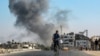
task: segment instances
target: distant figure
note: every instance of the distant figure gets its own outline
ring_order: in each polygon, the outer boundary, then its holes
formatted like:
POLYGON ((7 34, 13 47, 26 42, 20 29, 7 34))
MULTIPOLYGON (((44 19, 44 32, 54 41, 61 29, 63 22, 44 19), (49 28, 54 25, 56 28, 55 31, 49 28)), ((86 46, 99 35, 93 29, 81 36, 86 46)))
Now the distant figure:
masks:
POLYGON ((95 50, 99 49, 98 48, 98 40, 96 38, 95 43, 95 50))
POLYGON ((88 50, 87 46, 86 49, 85 47, 86 51, 88 50))
POLYGON ((53 41, 54 47, 54 51, 56 51, 56 47, 57 45, 60 49, 59 40, 60 38, 58 30, 57 29, 53 36, 53 41))
POLYGON ((82 45, 80 48, 81 52, 83 49, 82 45))
POLYGON ((98 41, 99 49, 100 51, 100 37, 98 41))

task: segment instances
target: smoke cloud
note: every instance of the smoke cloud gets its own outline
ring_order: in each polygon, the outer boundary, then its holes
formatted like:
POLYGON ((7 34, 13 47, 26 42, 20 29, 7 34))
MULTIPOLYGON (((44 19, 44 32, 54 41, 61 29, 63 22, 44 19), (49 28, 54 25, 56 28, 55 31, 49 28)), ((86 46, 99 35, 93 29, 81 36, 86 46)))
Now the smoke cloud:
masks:
MULTIPOLYGON (((50 23, 44 21, 44 19, 43 15, 45 15, 45 14, 48 10, 48 6, 49 8, 48 4, 48 0, 9 0, 9 8, 11 12, 12 13, 17 17, 15 25, 16 26, 20 27, 25 28, 29 31, 34 33, 38 35, 40 40, 45 44, 49 44, 51 40, 50 40, 52 37, 52 35, 56 28, 54 24, 50 23)), ((61 23, 64 22, 59 19, 56 19, 61 21, 61 23)), ((61 13, 60 11, 59 13, 61 13)), ((32 39, 34 39, 33 37, 32 39)))
POLYGON ((26 29, 35 33, 39 36, 41 40, 43 40, 45 44, 47 44, 52 36, 53 31, 54 27, 54 25, 53 24, 45 23, 43 20, 42 14, 43 16, 46 12, 48 8, 48 0, 9 0, 9 8, 10 10, 17 18, 15 26, 25 27, 26 29))

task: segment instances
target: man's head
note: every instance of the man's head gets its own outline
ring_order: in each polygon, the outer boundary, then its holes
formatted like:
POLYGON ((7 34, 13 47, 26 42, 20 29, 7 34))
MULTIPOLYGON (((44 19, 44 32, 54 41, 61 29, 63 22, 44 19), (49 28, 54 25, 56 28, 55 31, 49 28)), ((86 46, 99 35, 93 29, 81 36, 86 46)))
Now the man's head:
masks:
POLYGON ((57 35, 58 34, 58 30, 56 30, 57 35))

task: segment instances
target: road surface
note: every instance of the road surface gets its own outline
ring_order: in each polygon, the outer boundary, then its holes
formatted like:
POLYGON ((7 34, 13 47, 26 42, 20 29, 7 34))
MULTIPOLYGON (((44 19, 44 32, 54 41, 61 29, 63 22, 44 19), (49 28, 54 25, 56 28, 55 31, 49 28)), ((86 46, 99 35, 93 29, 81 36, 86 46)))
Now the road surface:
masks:
MULTIPOLYGON (((1 56, 54 56, 54 52, 52 51, 26 51, 28 52, 23 52, 15 53, 4 55, 1 56)), ((60 55, 58 56, 93 56, 88 54, 87 54, 81 51, 75 50, 70 50, 68 51, 60 51, 60 55)))

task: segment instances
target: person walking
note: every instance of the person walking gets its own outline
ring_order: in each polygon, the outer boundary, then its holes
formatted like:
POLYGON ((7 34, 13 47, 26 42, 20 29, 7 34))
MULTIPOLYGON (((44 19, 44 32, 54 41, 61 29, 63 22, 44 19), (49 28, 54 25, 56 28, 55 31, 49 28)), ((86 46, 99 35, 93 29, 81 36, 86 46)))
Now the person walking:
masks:
POLYGON ((99 49, 98 48, 98 40, 96 38, 95 43, 95 50, 99 49))

